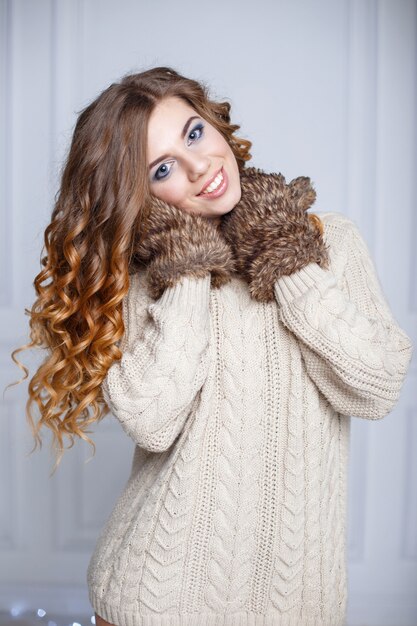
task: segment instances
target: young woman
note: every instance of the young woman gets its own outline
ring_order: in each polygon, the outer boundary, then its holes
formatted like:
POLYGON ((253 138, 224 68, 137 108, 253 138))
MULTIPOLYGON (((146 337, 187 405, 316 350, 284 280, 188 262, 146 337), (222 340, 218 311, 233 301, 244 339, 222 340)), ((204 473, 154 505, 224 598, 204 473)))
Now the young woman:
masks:
POLYGON ((41 425, 50 427, 62 453, 62 436, 86 438, 86 427, 110 410, 135 444, 130 476, 98 538, 87 572, 88 591, 98 624, 122 626, 233 625, 343 625, 347 601, 346 546, 346 486, 350 416, 379 420, 391 411, 398 400, 412 354, 412 343, 390 312, 366 245, 354 222, 338 212, 307 213, 317 196, 308 177, 299 177, 287 183, 282 175, 246 166, 251 142, 236 137, 228 103, 210 100, 207 87, 165 67, 157 67, 114 83, 79 115, 52 220, 45 233, 45 268, 34 281, 39 296, 31 312, 32 345, 46 345, 51 352, 30 383, 30 401, 36 401, 43 415, 36 425, 28 414, 37 443, 41 425))

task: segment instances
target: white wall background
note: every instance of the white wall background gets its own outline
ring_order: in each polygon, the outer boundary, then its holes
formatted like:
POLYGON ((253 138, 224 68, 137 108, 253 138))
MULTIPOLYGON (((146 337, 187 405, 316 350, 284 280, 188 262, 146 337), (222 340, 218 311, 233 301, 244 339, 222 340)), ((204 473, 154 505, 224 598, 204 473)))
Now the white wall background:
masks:
MULTIPOLYGON (((385 294, 400 325, 417 342, 417 269, 416 265, 417 217, 414 186, 417 172, 417 0, 270 0, 197 3, 190 0, 0 0, 1 47, 0 66, 0 389, 22 376, 9 353, 28 339, 28 317, 23 313, 34 301, 33 279, 40 270, 40 252, 58 184, 59 172, 77 115, 99 92, 128 71, 140 71, 154 65, 171 65, 186 75, 211 84, 213 97, 230 99, 234 122, 241 125, 240 134, 253 142, 251 165, 283 173, 288 180, 299 175, 310 175, 317 192, 316 211, 341 211, 356 221, 370 247, 385 294)), ((52 462, 47 432, 42 450, 28 456, 33 442, 24 416, 27 382, 6 391, 0 405, 0 611, 39 608, 68 614, 91 613, 86 593, 86 568, 94 542, 128 476, 133 447, 112 416, 95 428, 96 457, 85 465, 92 449, 82 441, 67 452, 55 476, 49 478, 52 462)), ((417 440, 416 359, 415 355, 399 402, 394 411, 382 421, 352 420, 349 507, 349 625, 417 625, 417 440)), ((20 357, 33 375, 40 356, 26 351, 20 357)))

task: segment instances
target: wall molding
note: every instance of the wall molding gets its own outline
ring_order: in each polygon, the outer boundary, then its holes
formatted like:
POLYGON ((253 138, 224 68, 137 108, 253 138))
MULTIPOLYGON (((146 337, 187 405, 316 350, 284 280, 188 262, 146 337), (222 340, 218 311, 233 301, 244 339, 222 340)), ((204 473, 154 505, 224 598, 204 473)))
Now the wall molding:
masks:
POLYGON ((12 0, 4 0, 0 4, 0 90, 2 94, 0 101, 0 133, 3 139, 0 145, 0 175, 2 182, 0 192, 0 218, 2 227, 0 229, 0 308, 9 309, 13 307, 14 294, 13 289, 13 282, 9 278, 12 274, 12 256, 11 241, 12 223, 11 218, 12 212, 11 167, 13 155, 12 150, 12 94, 13 90, 12 71, 12 34, 13 30, 12 11, 12 0))
POLYGON ((401 550, 400 557, 405 560, 417 562, 417 535, 416 531, 417 527, 417 407, 412 407, 408 406, 406 414, 405 437, 404 473, 404 482, 402 486, 403 498, 403 509, 402 518, 403 530, 401 533, 401 550))
POLYGON ((377 221, 376 200, 377 122, 378 29, 377 31, 378 0, 353 0, 348 2, 348 45, 347 108, 348 116, 346 129, 347 167, 347 182, 346 199, 349 215, 358 225, 360 230, 365 234, 371 251, 375 251, 375 241, 377 221))

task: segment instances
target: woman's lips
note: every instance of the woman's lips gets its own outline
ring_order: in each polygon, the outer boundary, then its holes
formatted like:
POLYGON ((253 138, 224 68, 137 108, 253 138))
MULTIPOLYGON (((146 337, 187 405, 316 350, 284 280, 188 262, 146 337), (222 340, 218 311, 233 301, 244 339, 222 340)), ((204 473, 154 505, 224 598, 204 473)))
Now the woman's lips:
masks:
POLYGON ((223 167, 220 171, 223 177, 223 180, 218 187, 214 191, 207 193, 202 193, 198 194, 199 197, 203 197, 207 199, 214 199, 224 194, 227 189, 228 185, 228 177, 226 171, 223 167))

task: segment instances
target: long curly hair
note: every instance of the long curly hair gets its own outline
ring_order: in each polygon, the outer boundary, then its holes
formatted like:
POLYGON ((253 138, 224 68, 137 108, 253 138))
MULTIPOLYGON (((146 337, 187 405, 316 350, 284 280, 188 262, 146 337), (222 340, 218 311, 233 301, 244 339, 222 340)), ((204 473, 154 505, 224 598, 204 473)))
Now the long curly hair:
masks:
POLYGON ((47 348, 47 355, 29 382, 26 414, 35 442, 30 454, 43 444, 39 432, 42 426, 50 428, 53 435, 51 445, 56 451, 55 473, 64 453, 63 437, 68 436, 72 448, 75 435, 85 440, 95 448, 95 444, 86 434, 88 425, 100 420, 110 411, 102 395, 101 384, 111 364, 121 358, 120 341, 125 331, 122 313, 122 301, 129 288, 129 276, 137 270, 134 252, 141 235, 150 196, 147 159, 147 130, 149 117, 158 102, 172 95, 181 98, 224 136, 233 151, 240 170, 250 158, 251 142, 233 135, 241 127, 230 122, 230 102, 210 100, 208 85, 185 77, 170 67, 156 67, 143 72, 127 75, 107 88, 79 114, 65 163, 50 222, 45 230, 41 261, 43 268, 33 281, 37 297, 31 309, 24 312, 30 316, 30 342, 14 350, 10 356, 24 373, 23 378, 11 384, 19 384, 28 377, 28 369, 15 357, 19 352, 34 347, 47 348), (40 417, 36 423, 31 411, 34 404, 38 406, 40 417))

